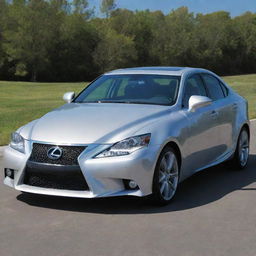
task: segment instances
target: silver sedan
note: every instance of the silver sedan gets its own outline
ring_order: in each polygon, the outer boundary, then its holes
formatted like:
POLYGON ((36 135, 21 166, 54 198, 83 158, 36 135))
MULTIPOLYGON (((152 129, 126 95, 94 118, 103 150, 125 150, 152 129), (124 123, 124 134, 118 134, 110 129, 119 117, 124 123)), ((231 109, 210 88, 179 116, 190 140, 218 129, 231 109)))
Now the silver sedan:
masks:
POLYGON ((133 68, 116 70, 103 75, 94 81, 76 97, 72 91, 64 95, 66 104, 27 124, 12 134, 11 142, 5 151, 4 160, 5 184, 18 190, 31 193, 61 196, 88 198, 131 195, 140 197, 149 195, 159 204, 166 204, 174 197, 179 183, 196 172, 229 160, 238 170, 246 167, 249 155, 249 141, 250 133, 247 101, 236 93, 219 77, 208 70, 193 68, 159 67, 148 67, 146 68, 133 68))

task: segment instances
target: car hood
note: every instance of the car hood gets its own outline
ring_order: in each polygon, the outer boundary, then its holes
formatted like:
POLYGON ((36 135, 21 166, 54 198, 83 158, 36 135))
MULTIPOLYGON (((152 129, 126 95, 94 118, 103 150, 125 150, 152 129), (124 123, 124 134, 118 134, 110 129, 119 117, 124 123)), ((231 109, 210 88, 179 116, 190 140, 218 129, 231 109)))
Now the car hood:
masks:
POLYGON ((142 128, 155 121, 163 115, 169 113, 172 107, 168 106, 151 105, 129 104, 95 103, 70 103, 72 104, 67 104, 48 113, 41 118, 33 122, 27 128, 26 126, 20 131, 22 136, 27 139, 31 140, 61 144, 61 143, 70 144, 88 144, 92 143, 99 144, 108 144, 113 143, 133 135, 142 128))

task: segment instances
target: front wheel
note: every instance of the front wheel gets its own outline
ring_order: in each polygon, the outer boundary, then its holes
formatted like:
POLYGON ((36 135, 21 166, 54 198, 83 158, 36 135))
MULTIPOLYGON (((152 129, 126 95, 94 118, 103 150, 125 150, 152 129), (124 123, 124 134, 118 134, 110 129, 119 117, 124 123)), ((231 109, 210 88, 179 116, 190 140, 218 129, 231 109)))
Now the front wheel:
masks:
POLYGON ((176 192, 178 186, 179 178, 179 166, 176 153, 175 152, 172 147, 166 147, 161 153, 156 166, 153 181, 153 192, 152 196, 154 201, 158 204, 161 205, 165 205, 169 203, 174 196, 176 192))
POLYGON ((247 166, 249 157, 249 134, 247 130, 244 127, 240 133, 237 144, 236 151, 233 158, 232 163, 233 161, 233 166, 238 169, 243 169, 247 166))

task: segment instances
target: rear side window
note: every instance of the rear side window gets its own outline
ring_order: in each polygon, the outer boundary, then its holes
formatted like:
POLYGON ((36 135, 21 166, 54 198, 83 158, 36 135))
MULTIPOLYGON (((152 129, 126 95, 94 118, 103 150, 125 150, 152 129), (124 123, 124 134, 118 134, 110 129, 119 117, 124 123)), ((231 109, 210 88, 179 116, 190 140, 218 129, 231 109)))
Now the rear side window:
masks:
POLYGON ((219 82, 221 86, 224 93, 224 96, 227 97, 229 93, 229 91, 227 87, 221 82, 219 82))
POLYGON ((220 84, 218 79, 211 75, 206 74, 202 74, 202 76, 206 86, 209 93, 209 97, 214 101, 221 99, 225 97, 223 90, 220 84))

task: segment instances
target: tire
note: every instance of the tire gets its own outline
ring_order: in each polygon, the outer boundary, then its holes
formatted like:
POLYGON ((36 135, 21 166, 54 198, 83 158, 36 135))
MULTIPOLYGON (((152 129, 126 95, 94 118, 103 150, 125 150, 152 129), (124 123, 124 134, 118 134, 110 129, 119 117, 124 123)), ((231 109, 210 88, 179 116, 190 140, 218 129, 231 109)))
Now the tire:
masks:
POLYGON ((175 151, 172 147, 167 146, 163 150, 160 155, 155 169, 153 180, 153 192, 151 197, 156 204, 163 206, 169 204, 171 200, 172 200, 176 193, 179 181, 180 168, 179 167, 177 155, 175 151))
POLYGON ((249 134, 246 128, 243 128, 240 133, 240 136, 239 134, 236 150, 233 159, 231 160, 232 166, 232 167, 236 169, 241 170, 246 168, 248 164, 249 154, 249 134))

